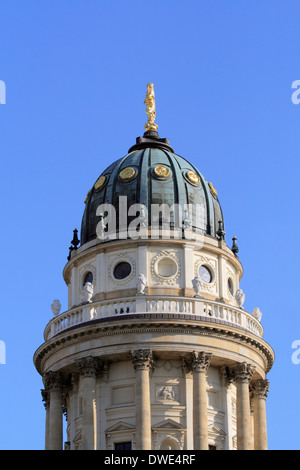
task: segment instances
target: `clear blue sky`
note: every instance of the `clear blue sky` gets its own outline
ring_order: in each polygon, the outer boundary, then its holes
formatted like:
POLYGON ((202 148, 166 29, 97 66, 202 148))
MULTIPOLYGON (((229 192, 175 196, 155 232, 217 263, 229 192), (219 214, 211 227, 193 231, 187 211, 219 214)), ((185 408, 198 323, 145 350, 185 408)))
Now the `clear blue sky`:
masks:
POLYGON ((109 163, 125 155, 137 136, 142 135, 146 119, 144 103, 147 82, 155 84, 157 120, 161 137, 167 137, 177 153, 189 159, 216 188, 224 211, 226 240, 230 247, 232 235, 238 236, 239 254, 245 272, 240 285, 246 294, 245 308, 251 313, 254 307, 261 308, 265 338, 275 350, 276 362, 269 375, 270 389, 267 405, 269 448, 274 449, 299 449, 300 393, 300 366, 292 363, 292 341, 300 340, 299 249, 299 182, 300 106, 291 103, 292 82, 299 79, 300 35, 299 29, 300 1, 250 0, 195 0, 154 0, 150 2, 125 0, 27 0, 2 0, 0 6, 0 79, 6 83, 6 105, 0 105, 1 205, 1 286, 0 339, 6 343, 6 364, 0 365, 0 449, 42 449, 44 445, 44 427, 45 415, 40 393, 42 382, 33 365, 32 356, 43 340, 43 329, 52 315, 50 306, 54 298, 60 298, 63 311, 67 309, 67 291, 62 276, 74 227, 80 228, 86 194, 102 171, 109 163))

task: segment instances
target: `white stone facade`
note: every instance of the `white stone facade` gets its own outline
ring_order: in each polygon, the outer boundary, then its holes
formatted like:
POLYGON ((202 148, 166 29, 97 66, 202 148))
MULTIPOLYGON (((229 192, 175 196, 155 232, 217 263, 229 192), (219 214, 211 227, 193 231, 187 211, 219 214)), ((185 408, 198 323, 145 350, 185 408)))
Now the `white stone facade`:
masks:
POLYGON ((268 384, 266 378, 274 359, 273 351, 263 339, 263 331, 260 321, 240 306, 235 296, 242 274, 242 267, 238 259, 224 242, 205 236, 201 241, 171 240, 123 240, 104 243, 91 242, 74 251, 64 270, 64 276, 68 289, 68 310, 53 317, 45 328, 45 343, 36 351, 34 359, 36 367, 44 379, 45 389, 43 393, 47 413, 46 436, 46 449, 62 448, 64 440, 68 449, 114 449, 119 445, 129 445, 133 449, 250 449, 267 447, 266 424, 264 403, 268 384), (201 281, 200 296, 195 296, 192 281, 203 266, 210 271, 201 281), (91 300, 87 303, 84 290, 86 279, 90 279, 93 287, 91 300), (67 412, 67 436, 62 436, 62 410, 67 412), (116 275, 116 267, 124 262, 127 272, 116 275), (142 290, 137 287, 137 276, 144 275, 142 290))

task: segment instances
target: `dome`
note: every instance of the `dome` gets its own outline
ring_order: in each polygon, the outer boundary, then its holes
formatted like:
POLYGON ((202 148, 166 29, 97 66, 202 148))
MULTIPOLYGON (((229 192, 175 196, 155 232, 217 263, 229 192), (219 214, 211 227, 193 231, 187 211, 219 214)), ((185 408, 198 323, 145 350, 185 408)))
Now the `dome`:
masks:
MULTIPOLYGON (((124 229, 124 206, 127 213, 126 222, 128 226, 140 212, 134 214, 128 209, 135 204, 143 206, 147 209, 148 227, 154 226, 154 209, 163 206, 181 208, 181 214, 188 213, 192 221, 191 225, 194 232, 218 238, 224 236, 224 224, 221 206, 218 199, 216 190, 188 160, 176 154, 169 144, 168 139, 161 139, 156 132, 147 132, 136 140, 136 144, 130 148, 127 155, 113 163, 100 174, 86 198, 81 227, 81 245, 97 238, 97 226, 103 214, 99 214, 104 204, 112 206, 116 212, 116 233, 124 229)), ((170 229, 182 226, 184 220, 177 217, 177 212, 170 211, 170 229)), ((157 222, 161 227, 164 221, 163 213, 160 213, 157 222)))

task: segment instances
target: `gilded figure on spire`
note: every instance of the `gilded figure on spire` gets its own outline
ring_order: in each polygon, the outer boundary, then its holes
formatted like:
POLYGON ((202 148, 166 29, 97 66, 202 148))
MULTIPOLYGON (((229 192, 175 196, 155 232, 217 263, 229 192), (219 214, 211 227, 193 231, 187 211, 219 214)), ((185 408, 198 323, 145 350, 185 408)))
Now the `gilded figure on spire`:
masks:
POLYGON ((154 123, 156 115, 155 110, 155 100, 154 87, 153 83, 148 83, 147 86, 147 92, 144 104, 146 104, 146 113, 148 117, 148 121, 145 125, 146 132, 147 131, 155 131, 158 129, 158 125, 154 123))

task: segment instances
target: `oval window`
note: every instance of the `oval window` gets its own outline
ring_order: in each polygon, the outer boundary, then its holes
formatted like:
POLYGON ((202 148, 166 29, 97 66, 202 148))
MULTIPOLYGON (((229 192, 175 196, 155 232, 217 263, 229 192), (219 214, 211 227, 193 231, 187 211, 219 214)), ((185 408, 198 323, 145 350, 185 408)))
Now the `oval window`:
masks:
POLYGON ((132 270, 131 265, 127 262, 120 262, 114 267, 113 274, 116 280, 122 280, 126 278, 130 275, 132 270))
POLYGON ((207 283, 211 283, 212 281, 212 274, 210 270, 207 266, 201 265, 198 270, 199 277, 205 282, 207 283))
POLYGON ((233 296, 234 292, 233 282, 231 278, 229 278, 228 281, 228 288, 231 295, 233 296))

